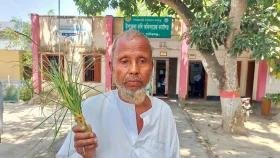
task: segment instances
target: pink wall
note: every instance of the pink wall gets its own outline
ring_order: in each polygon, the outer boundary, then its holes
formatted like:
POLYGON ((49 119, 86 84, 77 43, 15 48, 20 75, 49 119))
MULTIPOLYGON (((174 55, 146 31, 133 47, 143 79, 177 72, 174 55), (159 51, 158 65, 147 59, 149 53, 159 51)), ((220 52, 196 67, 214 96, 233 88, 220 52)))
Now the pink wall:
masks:
POLYGON ((105 84, 106 84, 105 91, 107 91, 111 90, 111 82, 112 78, 111 71, 109 66, 109 62, 111 58, 111 54, 110 50, 109 50, 112 44, 113 40, 113 16, 106 16, 106 55, 105 59, 106 63, 105 62, 106 66, 106 70, 105 68, 106 75, 105 84))
POLYGON ((256 97, 256 101, 261 101, 263 96, 265 96, 266 90, 267 75, 268 67, 266 64, 266 61, 259 61, 258 66, 258 75, 257 84, 256 97))
POLYGON ((39 94, 41 91, 41 73, 39 72, 40 64, 40 54, 38 48, 40 40, 40 32, 39 19, 39 15, 37 14, 31 14, 31 22, 32 40, 35 42, 32 42, 32 52, 33 60, 32 62, 33 66, 32 70, 33 74, 33 85, 35 94, 39 94))
MULTIPOLYGON (((186 97, 187 87, 187 81, 186 83, 187 75, 188 59, 188 47, 187 40, 185 39, 183 40, 182 41, 181 51, 180 66, 180 73, 179 88, 179 92, 178 96, 181 98, 185 98, 186 97)), ((187 31, 187 28, 184 23, 183 26, 182 33, 183 31, 183 33, 187 31)))

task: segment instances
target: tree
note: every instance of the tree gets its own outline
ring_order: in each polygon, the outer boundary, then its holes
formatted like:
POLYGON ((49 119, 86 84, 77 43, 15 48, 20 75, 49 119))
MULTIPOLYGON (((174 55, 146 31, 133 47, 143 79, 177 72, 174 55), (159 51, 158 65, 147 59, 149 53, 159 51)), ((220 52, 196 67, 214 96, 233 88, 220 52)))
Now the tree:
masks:
MULTIPOLYGON (((197 14, 189 33, 190 37, 190 43, 196 45, 206 60, 202 60, 207 73, 211 75, 220 91, 231 92, 238 91, 237 68, 236 59, 237 61, 237 56, 247 51, 253 51, 252 57, 257 60, 270 59, 278 56, 280 41, 279 30, 280 18, 279 9, 277 6, 277 1, 249 1, 241 3, 241 2, 236 3, 232 0, 231 3, 221 3, 227 1, 221 1, 208 6, 204 12, 197 14), (220 45, 224 45, 228 53, 225 57, 225 61, 223 66, 219 65, 212 55, 210 59, 208 51, 213 53, 220 45)), ((223 129, 227 132, 245 133, 243 119, 240 115, 240 102, 239 98, 233 99, 229 99, 221 97, 223 118, 223 129)))
MULTIPOLYGON (((13 16, 11 20, 10 20, 13 24, 14 27, 12 28, 7 27, 4 29, 4 33, 2 35, 4 39, 7 39, 8 43, 6 46, 6 50, 7 49, 15 47, 20 47, 24 50, 27 52, 23 54, 23 58, 24 70, 23 75, 25 79, 30 79, 30 78, 32 75, 32 58, 31 49, 32 51, 31 44, 31 25, 29 21, 23 21, 22 19, 14 17, 13 16)), ((53 9, 52 9, 47 12, 47 15, 55 15, 55 13, 53 9)))
MULTIPOLYGON (((279 16, 280 2, 276 0, 265 1, 265 0, 205 0, 160 0, 156 1, 144 0, 123 0, 117 1, 101 0, 74 0, 77 6, 79 11, 89 15, 94 15, 110 7, 115 9, 119 8, 125 16, 139 15, 138 2, 145 2, 147 9, 160 16, 163 11, 167 11, 171 15, 178 14, 190 30, 185 35, 189 37, 189 43, 196 46, 203 56, 202 62, 205 69, 208 74, 213 80, 220 91, 232 95, 239 91, 238 87, 237 72, 237 57, 242 53, 248 51, 254 52, 252 56, 258 60, 267 59, 277 55, 279 51, 279 31, 277 32, 280 20, 279 16), (224 46, 227 53, 225 56, 224 65, 220 65, 215 55, 215 51, 220 46, 224 46)), ((228 98, 221 96, 222 114, 222 127, 224 132, 240 134, 247 134, 247 130, 244 126, 244 119, 241 111, 242 107, 240 97, 232 98, 228 98)))
MULTIPOLYGON (((152 16, 150 15, 156 16, 157 14, 152 12, 146 8, 146 6, 144 2, 144 1, 142 2, 137 2, 138 11, 137 15, 140 16, 152 16)), ((123 12, 122 12, 119 7, 116 11, 116 16, 124 16, 123 12)), ((160 15, 163 16, 168 16, 169 14, 167 10, 163 10, 160 15)), ((177 17, 177 14, 173 14, 172 17, 177 17)))
POLYGON ((5 27, 4 32, 2 35, 4 39, 7 39, 8 43, 6 46, 6 50, 7 49, 15 47, 22 47, 20 48, 24 50, 27 52, 23 54, 24 72, 23 73, 25 78, 30 78, 31 76, 32 59, 31 48, 31 43, 29 39, 31 38, 31 26, 29 22, 24 21, 21 19, 14 17, 13 16, 11 22, 12 22, 14 27, 12 28, 5 27))

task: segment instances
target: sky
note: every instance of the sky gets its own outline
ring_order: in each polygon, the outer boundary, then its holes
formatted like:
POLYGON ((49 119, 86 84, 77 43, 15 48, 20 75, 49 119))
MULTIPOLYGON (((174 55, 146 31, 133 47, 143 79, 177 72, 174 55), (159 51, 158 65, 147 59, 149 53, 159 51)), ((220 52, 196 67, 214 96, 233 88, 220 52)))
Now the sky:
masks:
MULTIPOLYGON (((30 20, 28 15, 31 13, 35 13, 41 15, 46 15, 49 10, 54 9, 56 16, 58 13, 58 0, 0 0, 0 21, 8 21, 12 19, 12 17, 15 17, 23 19, 24 21, 28 21, 30 20)), ((63 15, 83 15, 78 12, 74 2, 72 1, 74 0, 60 0, 60 14, 63 15)), ((109 9, 105 11, 102 15, 114 15, 115 11, 111 9, 109 9)))

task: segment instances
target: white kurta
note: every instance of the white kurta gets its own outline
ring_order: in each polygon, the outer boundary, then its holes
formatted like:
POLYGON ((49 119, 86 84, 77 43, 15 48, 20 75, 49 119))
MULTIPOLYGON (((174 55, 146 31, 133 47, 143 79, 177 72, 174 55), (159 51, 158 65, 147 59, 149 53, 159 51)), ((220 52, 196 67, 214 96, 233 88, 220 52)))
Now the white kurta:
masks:
MULTIPOLYGON (((95 158, 180 158, 180 151, 178 136, 175 121, 171 110, 168 104, 156 98, 150 98, 152 102, 152 108, 139 116, 143 119, 144 124, 142 130, 138 136, 136 117, 135 106, 122 101, 119 97, 117 89, 109 92, 88 98, 83 105, 83 114, 85 117, 87 123, 91 124, 93 132, 97 135, 98 141, 98 147, 95 154, 95 158)), ((77 158, 81 157, 76 151, 73 145, 74 139, 74 133, 70 131, 64 143, 56 156, 57 158, 68 157, 77 158)))

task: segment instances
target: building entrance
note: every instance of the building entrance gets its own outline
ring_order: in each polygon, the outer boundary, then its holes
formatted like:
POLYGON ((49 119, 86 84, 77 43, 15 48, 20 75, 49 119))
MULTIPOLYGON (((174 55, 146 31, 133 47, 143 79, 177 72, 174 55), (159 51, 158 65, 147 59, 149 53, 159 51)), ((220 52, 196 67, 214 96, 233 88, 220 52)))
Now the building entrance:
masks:
POLYGON ((176 93, 177 73, 177 58, 153 58, 153 73, 151 81, 153 84, 153 89, 152 91, 154 96, 156 96, 160 98, 174 98, 176 97, 176 93))
POLYGON ((195 99, 201 98, 202 100, 205 96, 205 82, 205 71, 203 67, 202 62, 193 62, 191 61, 189 65, 189 76, 188 97, 190 99, 195 99))

